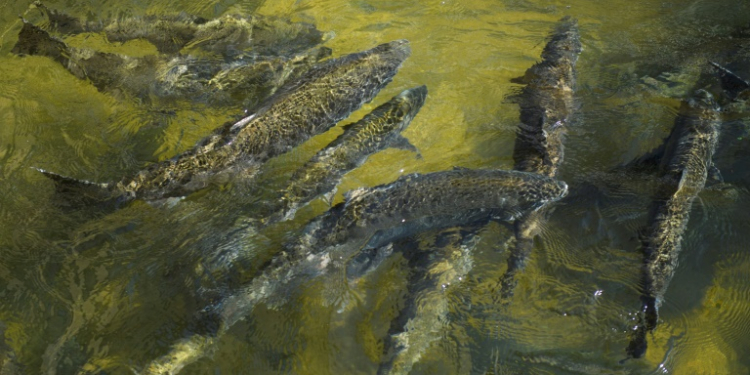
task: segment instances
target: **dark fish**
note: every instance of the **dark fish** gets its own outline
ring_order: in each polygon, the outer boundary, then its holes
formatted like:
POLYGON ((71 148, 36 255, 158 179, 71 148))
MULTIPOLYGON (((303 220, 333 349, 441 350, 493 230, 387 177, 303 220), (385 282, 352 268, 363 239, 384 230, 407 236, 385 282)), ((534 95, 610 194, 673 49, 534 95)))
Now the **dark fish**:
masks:
POLYGON ((271 96, 287 82, 298 78, 313 67, 321 60, 329 57, 333 51, 326 47, 317 47, 289 57, 282 56, 257 59, 251 62, 242 60, 228 64, 222 64, 221 69, 206 82, 200 81, 196 83, 190 70, 191 65, 183 66, 169 65, 176 70, 177 77, 184 79, 175 80, 178 84, 173 84, 166 93, 173 97, 175 92, 181 97, 196 97, 201 101, 213 105, 235 105, 239 102, 243 107, 253 111, 265 100, 271 96))
MULTIPOLYGON (((394 147, 417 151, 400 133, 406 128, 422 107, 427 95, 426 85, 404 91, 368 114, 360 120, 344 127, 344 132, 293 174, 288 186, 279 201, 282 207, 276 215, 286 219, 293 217, 297 209, 322 194, 332 194, 344 174, 362 165, 370 155, 389 147, 394 147)), ((265 223, 275 221, 273 217, 265 223)))
MULTIPOLYGON (((220 248, 227 249, 242 248, 236 243, 251 241, 243 236, 249 233, 254 233, 258 229, 292 217, 298 208, 320 195, 327 194, 334 190, 343 175, 364 163, 370 155, 388 147, 413 147, 400 133, 406 128, 423 105, 427 95, 426 85, 404 91, 378 107, 358 121, 344 127, 344 132, 295 172, 291 179, 276 198, 263 199, 256 211, 251 213, 249 220, 244 220, 227 233, 222 235, 224 241, 212 237, 206 247, 205 254, 215 253, 216 243, 228 243, 220 248)), ((217 274, 223 274, 243 263, 233 254, 221 253, 221 256, 214 257, 206 256, 201 259, 202 269, 215 270, 217 274)), ((212 281, 219 276, 211 276, 212 281)))
POLYGON ((255 113, 236 122, 224 125, 196 145, 193 149, 171 159, 154 164, 117 182, 99 183, 80 181, 41 171, 58 183, 58 189, 69 191, 81 190, 95 198, 107 198, 125 202, 135 199, 154 200, 183 196, 240 174, 250 177, 254 176, 261 164, 271 158, 286 152, 315 135, 325 131, 375 96, 393 77, 402 63, 410 54, 409 42, 405 40, 397 40, 366 51, 328 60, 318 65, 297 79, 288 83, 273 96, 264 102, 255 113))
POLYGON ((254 15, 227 15, 211 20, 184 13, 169 15, 153 15, 125 18, 108 21, 85 21, 58 11, 52 10, 37 0, 34 4, 47 16, 51 28, 61 34, 78 34, 86 32, 102 32, 111 42, 124 42, 137 39, 143 39, 152 43, 161 54, 176 54, 184 48, 197 48, 219 54, 232 59, 242 55, 261 56, 291 56, 323 42, 327 36, 310 23, 292 22, 279 18, 254 15))
POLYGON ((575 65, 582 48, 576 19, 565 17, 560 22, 541 54, 542 61, 529 68, 523 77, 513 81, 525 84, 521 92, 514 98, 520 106, 520 123, 513 154, 516 170, 538 173, 551 177, 555 176, 563 157, 563 138, 566 126, 574 109, 573 98, 575 83, 575 65))
MULTIPOLYGON (((561 20, 542 54, 543 61, 534 65, 517 81, 525 84, 524 88, 514 99, 521 107, 521 122, 514 149, 515 170, 555 177, 563 155, 563 135, 573 109, 573 90, 575 83, 574 67, 581 49, 576 20, 567 17, 561 20)), ((379 374, 408 374, 414 364, 418 362, 423 352, 436 340, 440 339, 440 334, 448 315, 448 303, 442 291, 442 286, 460 281, 472 268, 471 247, 485 222, 477 222, 470 226, 463 226, 461 232, 449 231, 438 235, 445 243, 441 246, 435 246, 430 253, 431 263, 412 268, 409 284, 409 296, 399 314, 399 318, 392 323, 389 336, 385 341, 385 355, 378 370, 379 374)), ((515 228, 515 242, 508 260, 508 269, 500 282, 500 296, 507 298, 511 295, 516 284, 515 274, 524 268, 533 246, 533 240, 546 217, 541 210, 533 210, 520 217, 513 223, 515 228)), ((362 256, 357 256, 357 263, 367 264, 369 260, 362 256)), ((418 253, 404 256, 423 258, 426 254, 418 253)), ((409 259, 411 264, 420 263, 419 259, 409 259)))
POLYGON ((250 105, 252 109, 261 101, 267 98, 288 80, 298 76, 312 67, 317 61, 330 55, 330 49, 323 47, 314 49, 289 57, 248 58, 229 63, 203 58, 188 56, 176 56, 150 55, 138 57, 96 51, 92 49, 71 47, 40 28, 25 21, 12 52, 18 55, 36 55, 47 56, 58 62, 79 79, 88 80, 100 91, 144 102, 156 100, 184 100, 201 101, 211 105, 250 105))
POLYGON ((6 326, 1 320, 0 322, 0 375, 20 375, 26 373, 25 368, 22 364, 20 364, 15 352, 6 342, 5 336, 6 326))
MULTIPOLYGON (((346 195, 346 200, 308 223, 300 237, 264 266, 261 273, 239 292, 218 303, 213 309, 221 322, 220 335, 253 310, 255 305, 262 302, 274 307, 285 303, 290 295, 305 283, 314 278, 340 268, 355 254, 363 249, 380 247, 386 244, 424 231, 449 227, 488 219, 509 221, 561 198, 567 193, 567 184, 540 175, 514 171, 457 169, 449 171, 404 176, 392 183, 370 188, 357 189, 346 195)), ((177 370, 201 356, 205 349, 216 338, 196 335, 173 346, 172 352, 149 365, 149 373, 164 373, 177 370)))
POLYGON ((392 320, 388 335, 384 341, 384 354, 378 369, 378 374, 409 374, 414 366, 434 343, 442 338, 445 332, 447 322, 451 321, 451 303, 446 295, 446 289, 453 285, 458 285, 464 281, 473 268, 474 264, 472 253, 479 237, 473 227, 468 229, 463 227, 446 230, 434 237, 434 244, 396 242, 392 245, 402 252, 408 261, 409 273, 407 284, 407 298, 396 319, 392 320))
MULTIPOLYGON (((564 17, 551 35, 541 55, 543 60, 529 68, 517 82, 526 84, 516 99, 520 107, 520 118, 521 122, 516 138, 513 157, 515 170, 537 173, 550 177, 556 176, 564 154, 563 144, 565 131, 574 110, 573 96, 575 87, 575 65, 582 48, 576 19, 564 17)), ((544 213, 535 212, 514 222, 515 241, 508 259, 507 269, 500 281, 500 298, 506 300, 512 296, 517 282, 515 275, 524 269, 532 251, 534 240, 546 219, 544 213)))
POLYGON ((683 102, 673 128, 663 145, 652 152, 649 158, 641 158, 638 163, 649 169, 654 168, 657 172, 660 179, 660 185, 649 210, 649 223, 644 232, 641 248, 644 254, 644 261, 642 279, 642 306, 639 324, 634 330, 632 338, 627 350, 628 355, 635 358, 643 356, 647 348, 646 334, 656 327, 658 319, 658 310, 663 301, 664 295, 677 266, 682 237, 687 225, 693 200, 703 190, 708 176, 715 169, 712 160, 720 132, 719 108, 710 94, 703 90, 698 90, 692 98, 683 102))
POLYGON ((501 221, 511 221, 565 195, 567 191, 567 184, 538 175, 509 171, 456 169, 449 171, 404 176, 392 183, 373 188, 361 188, 348 193, 345 201, 309 224, 292 252, 302 259, 334 247, 348 247, 346 243, 367 238, 365 248, 377 248, 398 239, 428 230, 455 226, 489 218, 501 221))

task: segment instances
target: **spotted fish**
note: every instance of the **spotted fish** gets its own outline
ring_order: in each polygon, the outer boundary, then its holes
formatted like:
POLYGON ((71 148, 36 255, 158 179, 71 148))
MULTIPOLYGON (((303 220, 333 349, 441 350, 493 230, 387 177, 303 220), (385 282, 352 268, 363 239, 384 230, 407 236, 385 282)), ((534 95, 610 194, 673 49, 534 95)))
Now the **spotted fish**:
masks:
MULTIPOLYGON (((529 68, 524 76, 514 81, 525 84, 521 92, 512 99, 521 106, 520 124, 514 149, 514 169, 554 177, 563 158, 563 136, 573 110, 573 91, 575 84, 575 66, 581 47, 576 19, 562 18, 542 52, 542 61, 529 68)), ((485 226, 486 222, 478 222, 471 226, 463 226, 458 232, 451 230, 439 234, 435 245, 429 252, 405 253, 411 266, 408 297, 397 319, 393 321, 388 336, 385 341, 384 355, 378 370, 378 374, 408 374, 424 353, 434 341, 440 339, 449 311, 448 302, 442 289, 443 285, 460 282, 470 271, 473 266, 471 251, 479 230, 485 226), (419 258, 429 257, 427 264, 419 258)), ((533 240, 545 218, 542 210, 532 210, 514 221, 515 235, 507 270, 499 282, 500 296, 507 300, 512 294, 516 283, 515 274, 524 268, 533 246, 533 240)), ((357 257, 358 263, 367 264, 367 260, 357 257)))
POLYGON ((239 56, 291 56, 323 42, 328 36, 308 23, 287 21, 281 18, 256 15, 244 15, 230 14, 214 19, 208 19, 184 13, 168 15, 151 15, 136 17, 127 17, 104 21, 88 21, 48 8, 39 0, 33 4, 48 18, 50 29, 62 35, 103 32, 109 42, 125 42, 137 39, 142 39, 152 43, 161 54, 174 55, 180 52, 184 53, 196 48, 219 54, 228 59, 235 59, 239 56))
POLYGON ((290 56, 249 57, 229 62, 208 58, 199 58, 188 55, 173 56, 159 55, 148 55, 139 57, 103 52, 87 48, 70 47, 61 40, 51 36, 48 32, 24 20, 18 41, 11 51, 18 55, 39 55, 48 57, 59 63, 77 78, 90 81, 99 91, 111 94, 121 99, 133 99, 142 103, 167 102, 178 100, 188 100, 215 105, 243 105, 254 109, 257 104, 268 97, 287 81, 301 75, 321 59, 330 56, 331 50, 325 47, 315 48, 290 56))
MULTIPOLYGON (((542 61, 534 65, 526 71, 525 75, 516 81, 525 84, 520 94, 515 98, 520 107, 520 123, 515 143, 513 156, 515 170, 538 173, 550 177, 556 176, 564 155, 564 135, 574 110, 575 68, 578 57, 582 50, 577 20, 566 16, 559 23, 542 52, 542 61)), ((534 240, 545 220, 543 213, 534 212, 527 217, 514 222, 515 242, 511 248, 507 269, 500 281, 499 297, 507 301, 512 295, 517 282, 515 275, 524 268, 530 256, 534 240)))
MULTIPOLYGON (((297 209, 316 197, 324 194, 331 195, 343 175, 363 164, 370 155, 388 147, 402 148, 416 152, 416 148, 405 138, 400 133, 408 126, 424 104, 427 94, 426 85, 404 91, 368 114, 360 120, 344 127, 343 133, 295 172, 278 201, 282 207, 274 216, 286 219, 293 217, 297 209)), ((266 223, 275 221, 272 216, 266 223)))
POLYGON ((703 90, 698 90, 691 99, 683 101, 671 132, 663 144, 646 157, 639 159, 637 163, 648 169, 655 169, 660 180, 660 185, 649 210, 649 223, 644 230, 641 247, 644 257, 642 272, 642 307, 638 325, 634 329, 627 352, 630 357, 639 358, 645 354, 647 347, 646 334, 655 329, 658 319, 658 310, 664 299, 664 295, 677 267, 682 238, 686 229, 693 200, 703 190, 708 176, 715 169, 712 160, 720 132, 720 123, 719 108, 711 94, 703 90))
MULTIPOLYGON (((357 189, 346 195, 346 199, 309 223, 299 237, 263 267, 261 273, 237 293, 231 295, 211 308, 220 321, 219 335, 245 316, 259 303, 265 303, 272 307, 280 306, 303 285, 314 278, 341 268, 354 255, 363 249, 380 247, 395 240, 429 230, 444 228, 488 219, 506 221, 511 220, 561 198, 567 193, 567 184, 540 175, 514 171, 457 169, 449 171, 404 176, 392 183, 370 188, 357 189)), ((201 356, 207 347, 213 344, 215 336, 195 335, 176 344, 170 353, 158 359, 147 367, 149 373, 165 373, 174 372, 201 356)))
POLYGON ((297 79, 287 83, 273 96, 265 101, 256 112, 236 122, 226 124, 201 141, 192 149, 171 159, 156 163, 117 182, 99 183, 76 180, 43 170, 44 174, 56 181, 59 190, 68 193, 77 192, 95 200, 115 200, 121 203, 136 199, 154 201, 166 198, 183 196, 240 174, 246 177, 254 176, 262 163, 273 157, 284 153, 315 135, 325 131, 375 96, 393 77, 402 63, 410 54, 409 42, 405 40, 397 40, 366 51, 324 61, 297 79))

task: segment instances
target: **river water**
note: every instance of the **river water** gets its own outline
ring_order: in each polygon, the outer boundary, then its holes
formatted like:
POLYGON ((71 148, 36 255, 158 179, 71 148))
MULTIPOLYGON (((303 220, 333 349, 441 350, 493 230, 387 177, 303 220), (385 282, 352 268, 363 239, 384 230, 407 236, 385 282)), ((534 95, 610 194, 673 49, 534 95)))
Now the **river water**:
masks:
MULTIPOLYGON (((195 194, 167 208, 136 202, 105 216, 85 207, 61 207, 55 200, 53 183, 30 167, 37 167, 92 181, 109 181, 188 149, 215 128, 243 113, 243 109, 180 103, 150 106, 102 92, 44 56, 20 57, 10 53, 22 24, 17 15, 34 16, 25 2, 1 0, 0 19, 0 333, 2 359, 26 374, 133 373, 164 353, 178 339, 206 328, 193 317, 206 301, 195 297, 197 290, 215 288, 220 299, 222 283, 245 278, 282 243, 292 238, 307 220, 326 210, 330 203, 320 199, 298 213, 296 220, 256 232, 243 225, 246 211, 267 195, 249 186, 232 185, 195 194), (225 271, 215 265, 234 264, 225 271)), ((750 80, 750 37, 736 32, 750 23, 750 4, 743 0, 681 0, 545 1, 541 0, 315 1, 46 1, 47 7, 90 20, 184 12, 209 19, 232 13, 254 13, 311 23, 334 36, 325 43, 337 57, 393 40, 409 39, 413 53, 390 84, 377 97, 342 123, 352 122, 406 88, 426 84, 430 92, 425 105, 404 134, 423 155, 389 148, 343 178, 333 204, 348 190, 390 182, 406 173, 444 170, 454 167, 510 169, 519 111, 508 97, 520 89, 510 81, 536 62, 555 23, 566 14, 578 19, 583 47, 577 66, 576 113, 567 133, 565 158, 559 178, 575 188, 657 146, 670 130, 681 99, 694 88, 699 73, 710 71, 706 61, 719 59, 750 80)), ((449 310, 440 338, 431 344, 411 373, 420 374, 750 374, 750 220, 750 156, 747 123, 739 115, 727 122, 716 160, 726 184, 702 192, 694 204, 678 267, 660 310, 660 324, 650 337, 646 357, 621 363, 639 305, 639 229, 646 223, 649 195, 643 183, 617 180, 606 189, 563 201, 555 207, 509 305, 493 305, 492 290, 506 266, 508 229, 494 223, 483 229, 471 251, 471 271, 458 282, 440 286, 449 310)), ((333 277, 308 284, 279 309, 260 306, 222 336, 208 355, 183 369, 183 374, 375 374, 389 326, 407 297, 408 263, 396 253, 376 271, 354 285, 333 277)), ((335 128, 265 165, 261 178, 273 186, 341 132, 335 128)), ((71 45, 140 56, 156 53, 146 41, 112 43, 92 32, 63 39, 71 45)))

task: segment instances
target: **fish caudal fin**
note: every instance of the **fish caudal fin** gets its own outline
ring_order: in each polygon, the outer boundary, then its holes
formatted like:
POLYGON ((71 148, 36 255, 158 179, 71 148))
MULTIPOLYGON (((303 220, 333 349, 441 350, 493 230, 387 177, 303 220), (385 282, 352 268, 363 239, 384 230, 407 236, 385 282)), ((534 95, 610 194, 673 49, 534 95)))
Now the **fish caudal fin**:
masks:
POLYGON ((68 48, 65 43, 51 36, 47 32, 23 19, 23 27, 19 33, 18 40, 11 52, 17 55, 37 55, 50 57, 62 62, 66 60, 65 55, 68 48))
POLYGON ((84 180, 80 180, 50 172, 40 168, 34 168, 55 183, 56 192, 61 202, 65 205, 78 205, 83 204, 87 205, 113 202, 118 196, 114 194, 110 183, 98 183, 84 180))

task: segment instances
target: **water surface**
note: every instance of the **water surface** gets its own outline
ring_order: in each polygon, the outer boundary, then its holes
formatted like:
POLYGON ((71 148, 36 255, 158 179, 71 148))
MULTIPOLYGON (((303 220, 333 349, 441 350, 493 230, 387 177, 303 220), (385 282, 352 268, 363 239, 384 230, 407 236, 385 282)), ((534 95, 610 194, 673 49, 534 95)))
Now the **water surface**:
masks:
MULTIPOLYGON (((28 11, 29 4, 6 0, 0 12, 0 287, 0 350, 12 351, 26 373, 131 373, 165 352, 176 339, 211 328, 192 318, 206 301, 196 297, 199 289, 219 298, 227 284, 244 280, 309 219, 327 209, 329 202, 316 200, 293 221, 258 232, 244 229, 243 219, 258 200, 268 198, 262 187, 237 184, 198 193, 172 207, 153 207, 140 201, 104 216, 87 207, 58 207, 51 182, 29 167, 39 167, 80 178, 106 182, 188 149, 212 130, 245 110, 184 103, 155 108, 103 94, 46 57, 19 57, 10 53, 21 25, 18 15, 28 11)), ((351 122, 405 89, 424 84, 430 89, 426 104, 404 134, 421 151, 421 160, 408 151, 389 149, 371 157, 365 165, 344 177, 334 201, 350 189, 390 182, 402 174, 443 170, 455 167, 510 169, 519 108, 506 98, 520 88, 509 81, 537 61, 547 35, 563 15, 578 18, 584 50, 578 62, 577 112, 569 130, 560 178, 574 187, 657 146, 670 130, 681 98, 692 90, 700 73, 708 72, 707 59, 717 59, 738 69, 750 61, 750 40, 729 36, 750 22, 750 5, 745 1, 663 0, 593 1, 493 0, 397 2, 373 1, 114 1, 101 3, 74 0, 45 2, 51 8, 92 20, 183 11, 210 19, 229 13, 256 13, 312 23, 336 36, 326 43, 336 57, 400 38, 411 41, 412 54, 390 85, 343 124, 351 122)), ((464 281, 443 288, 452 313, 441 339, 433 344, 413 372, 420 374, 608 374, 613 373, 750 374, 750 257, 746 250, 750 235, 750 185, 747 123, 740 118, 724 125, 727 134, 715 159, 729 188, 704 191, 695 202, 678 267, 645 358, 621 363, 639 304, 638 230, 646 223, 647 188, 636 183, 562 202, 554 210, 509 307, 493 305, 492 290, 505 268, 507 229, 493 224, 482 230, 473 252, 473 269, 464 281)), ((351 290, 337 277, 311 283, 281 309, 258 308, 220 340, 214 353, 184 369, 183 373, 312 374, 375 374, 390 321, 405 299, 407 263, 397 254, 351 290)), ((262 173, 263 186, 277 185, 342 130, 335 128, 268 164, 262 173)), ((110 43, 98 33, 66 38, 72 44, 137 56, 156 52, 147 42, 110 43)))

